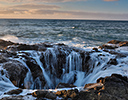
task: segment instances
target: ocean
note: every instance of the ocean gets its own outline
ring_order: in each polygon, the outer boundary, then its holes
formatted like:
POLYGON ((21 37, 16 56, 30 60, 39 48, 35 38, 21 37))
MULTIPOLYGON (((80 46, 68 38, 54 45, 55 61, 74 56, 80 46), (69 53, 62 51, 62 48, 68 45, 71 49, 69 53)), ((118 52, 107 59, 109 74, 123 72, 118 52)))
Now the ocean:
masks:
POLYGON ((81 48, 92 47, 99 46, 111 40, 119 40, 123 41, 128 40, 128 21, 113 21, 93 20, 53 20, 35 19, 0 19, 0 37, 1 39, 8 40, 14 42, 32 44, 44 42, 61 43, 65 43, 66 45, 73 46, 81 48))

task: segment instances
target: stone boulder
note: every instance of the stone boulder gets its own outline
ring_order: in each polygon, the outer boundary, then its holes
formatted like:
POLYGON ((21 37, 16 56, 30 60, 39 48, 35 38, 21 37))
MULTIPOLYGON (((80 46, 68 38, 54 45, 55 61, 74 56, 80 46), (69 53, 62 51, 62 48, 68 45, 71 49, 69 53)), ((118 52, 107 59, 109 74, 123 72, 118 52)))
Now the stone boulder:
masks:
POLYGON ((72 99, 76 97, 77 95, 78 97, 78 90, 76 89, 72 89, 70 90, 64 90, 58 91, 55 93, 56 95, 65 99, 71 98, 72 99))
POLYGON ((6 49, 7 47, 7 46, 15 44, 16 43, 10 42, 12 41, 7 41, 0 39, 0 49, 6 49))
POLYGON ((59 83, 56 87, 56 89, 63 88, 70 88, 77 87, 75 85, 64 83, 59 83))
POLYGON ((4 94, 11 95, 16 94, 20 94, 23 90, 19 88, 19 89, 12 90, 7 92, 8 93, 4 93, 4 94))
POLYGON ((14 60, 11 61, 7 61, 9 62, 4 63, 2 67, 7 70, 9 79, 10 79, 13 84, 18 87, 23 88, 24 86, 23 87, 24 79, 26 76, 28 69, 19 62, 14 60))
POLYGON ((116 40, 112 40, 108 42, 106 43, 108 44, 105 44, 99 47, 99 48, 104 49, 113 49, 124 46, 128 46, 128 41, 120 41, 116 40))
POLYGON ((57 96, 52 92, 47 91, 43 90, 38 90, 34 92, 32 94, 30 94, 38 99, 36 100, 40 100, 45 98, 54 100, 54 98, 55 100, 57 96))
POLYGON ((97 81, 97 83, 87 84, 85 85, 84 90, 79 92, 78 95, 72 100, 128 100, 128 78, 125 76, 124 76, 117 74, 111 74, 113 75, 103 78, 99 78, 97 81))

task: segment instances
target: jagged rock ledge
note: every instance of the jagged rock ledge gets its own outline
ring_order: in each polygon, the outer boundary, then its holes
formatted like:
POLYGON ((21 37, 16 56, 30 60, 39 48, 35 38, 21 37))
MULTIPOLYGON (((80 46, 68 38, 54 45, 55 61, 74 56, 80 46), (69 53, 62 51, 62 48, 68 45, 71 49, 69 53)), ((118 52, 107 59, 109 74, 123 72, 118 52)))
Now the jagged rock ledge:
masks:
MULTIPOLYGON (((1 66, 0 73, 0 80, 7 82, 4 77, 8 78, 13 84, 20 89, 15 89, 4 94, 6 97, 1 98, 2 100, 13 99, 27 100, 26 99, 32 100, 37 99, 37 100, 48 99, 60 99, 65 100, 69 99, 76 100, 128 100, 128 78, 124 76, 117 74, 111 74, 116 72, 114 71, 110 74, 111 76, 106 77, 101 75, 97 81, 97 83, 86 84, 85 86, 82 84, 85 87, 79 90, 74 85, 79 83, 79 78, 85 77, 94 78, 88 75, 92 74, 97 76, 98 71, 103 71, 108 70, 111 66, 116 68, 119 67, 128 67, 128 63, 126 59, 127 59, 128 53, 120 51, 123 50, 128 51, 128 41, 118 41, 114 40, 110 41, 106 44, 98 48, 94 48, 90 51, 86 51, 78 48, 70 47, 64 44, 60 44, 44 43, 31 45, 25 44, 13 43, 8 41, 0 40, 0 68, 1 66), (65 89, 56 91, 42 90, 44 88, 56 88, 60 87, 71 88, 70 90, 65 89), (28 93, 24 95, 22 93, 29 89, 40 89, 38 90, 33 90, 33 92, 28 93), (64 76, 68 74, 73 76, 68 79, 64 76), (99 67, 102 69, 97 70, 95 74, 93 70, 99 67), (79 77, 80 71, 83 76, 79 77), (110 57, 110 59, 106 60, 107 57, 110 57), (47 81, 46 77, 50 78, 47 81), (58 83, 60 82, 67 82, 65 83, 58 83), (45 75, 45 73, 49 74, 46 76, 45 75), (120 59, 125 59, 125 61, 120 59), (71 74, 73 71, 73 75, 71 74)), ((83 78, 84 82, 89 80, 83 78)), ((124 72, 127 73, 127 69, 125 69, 124 72)), ((92 80, 94 79, 89 79, 92 80)))
MULTIPOLYGON (((110 76, 106 76, 108 77, 102 78, 102 77, 97 80, 97 83, 87 84, 85 85, 83 89, 79 91, 77 88, 74 88, 66 90, 62 89, 64 90, 53 91, 41 90, 37 90, 31 93, 29 93, 25 95, 17 95, 19 94, 23 91, 22 89, 18 89, 9 91, 10 92, 5 93, 6 95, 10 95, 10 96, 2 98, 1 100, 12 100, 17 99, 24 100, 24 98, 28 98, 30 100, 30 99, 37 100, 48 100, 46 99, 57 100, 55 99, 60 100, 128 100, 128 78, 124 76, 117 74, 113 74, 110 76), (15 96, 12 95, 16 94, 15 95, 15 96)), ((67 87, 67 84, 66 85, 67 87)))

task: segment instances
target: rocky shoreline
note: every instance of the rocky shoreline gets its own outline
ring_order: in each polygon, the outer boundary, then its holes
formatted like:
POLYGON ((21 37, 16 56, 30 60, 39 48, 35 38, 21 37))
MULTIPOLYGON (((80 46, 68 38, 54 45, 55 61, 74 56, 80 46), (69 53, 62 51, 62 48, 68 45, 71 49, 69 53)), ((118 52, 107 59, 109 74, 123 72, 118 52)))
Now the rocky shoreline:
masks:
MULTIPOLYGON (((118 41, 114 40, 110 41, 106 44, 103 45, 98 48, 94 48, 90 50, 85 51, 81 49, 72 47, 68 47, 67 45, 63 44, 44 43, 32 45, 15 43, 8 41, 0 40, 0 77, 1 75, 0 81, 7 81, 2 77, 7 77, 17 89, 12 89, 6 92, 0 96, 0 100, 43 100, 47 99, 58 100, 95 100, 128 100, 128 77, 117 72, 118 68, 125 67, 122 72, 127 74, 128 65, 127 61, 120 60, 122 59, 127 59, 128 53, 128 41, 118 41), (101 71, 108 71, 109 73, 109 68, 113 67, 117 68, 117 70, 108 75, 106 73, 103 77, 95 78, 93 79, 98 81, 94 83, 87 82, 89 84, 83 83, 80 85, 85 84, 80 89, 74 84, 78 85, 79 79, 79 73, 85 76, 83 77, 88 77, 92 78, 91 73, 94 74, 94 69, 101 67, 102 65, 101 71), (72 74, 72 78, 69 78, 69 81, 66 80, 66 83, 63 83, 66 74, 68 73, 70 77, 72 74), (40 62, 43 66, 38 66, 40 62), (106 56, 110 58, 106 60, 106 56), (45 78, 48 77, 51 81, 45 78), (31 51, 35 51, 32 54, 31 51), (77 66, 81 66, 78 69, 77 66), (59 79, 61 81, 55 81, 59 79), (49 88, 53 88, 50 91, 49 88), (41 55, 42 56, 38 56, 38 54, 41 55), (73 64, 74 66, 69 65, 73 64), (48 73, 46 77, 46 73, 48 73), (54 54, 53 51, 51 51, 54 50, 54 54), (27 77, 28 74, 28 79, 27 77)), ((86 80, 89 78, 82 78, 86 80)))
MULTIPOLYGON (((10 92, 5 93, 5 95, 10 95, 10 96, 2 98, 1 100, 24 100, 24 98, 32 99, 31 98, 33 97, 34 100, 45 100, 49 99, 54 100, 128 100, 128 78, 124 76, 124 77, 118 74, 113 74, 110 76, 108 76, 104 78, 99 78, 97 81, 97 83, 93 83, 87 84, 79 91, 77 88, 70 88, 70 85, 69 86, 70 89, 66 90, 58 90, 57 92, 53 91, 43 90, 37 90, 31 93, 29 93, 25 95, 19 95, 22 91, 23 93, 23 89, 19 89, 8 91, 10 92)), ((67 88, 66 86, 65 88, 67 88)))

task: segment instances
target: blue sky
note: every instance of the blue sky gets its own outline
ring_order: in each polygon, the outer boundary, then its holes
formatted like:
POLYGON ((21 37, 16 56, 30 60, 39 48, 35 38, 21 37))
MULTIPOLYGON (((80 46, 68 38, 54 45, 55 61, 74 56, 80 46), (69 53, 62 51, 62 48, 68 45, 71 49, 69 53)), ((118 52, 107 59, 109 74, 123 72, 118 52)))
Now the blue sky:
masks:
POLYGON ((128 0, 0 0, 0 18, 21 18, 45 19, 84 19, 109 20, 128 20, 128 0))

